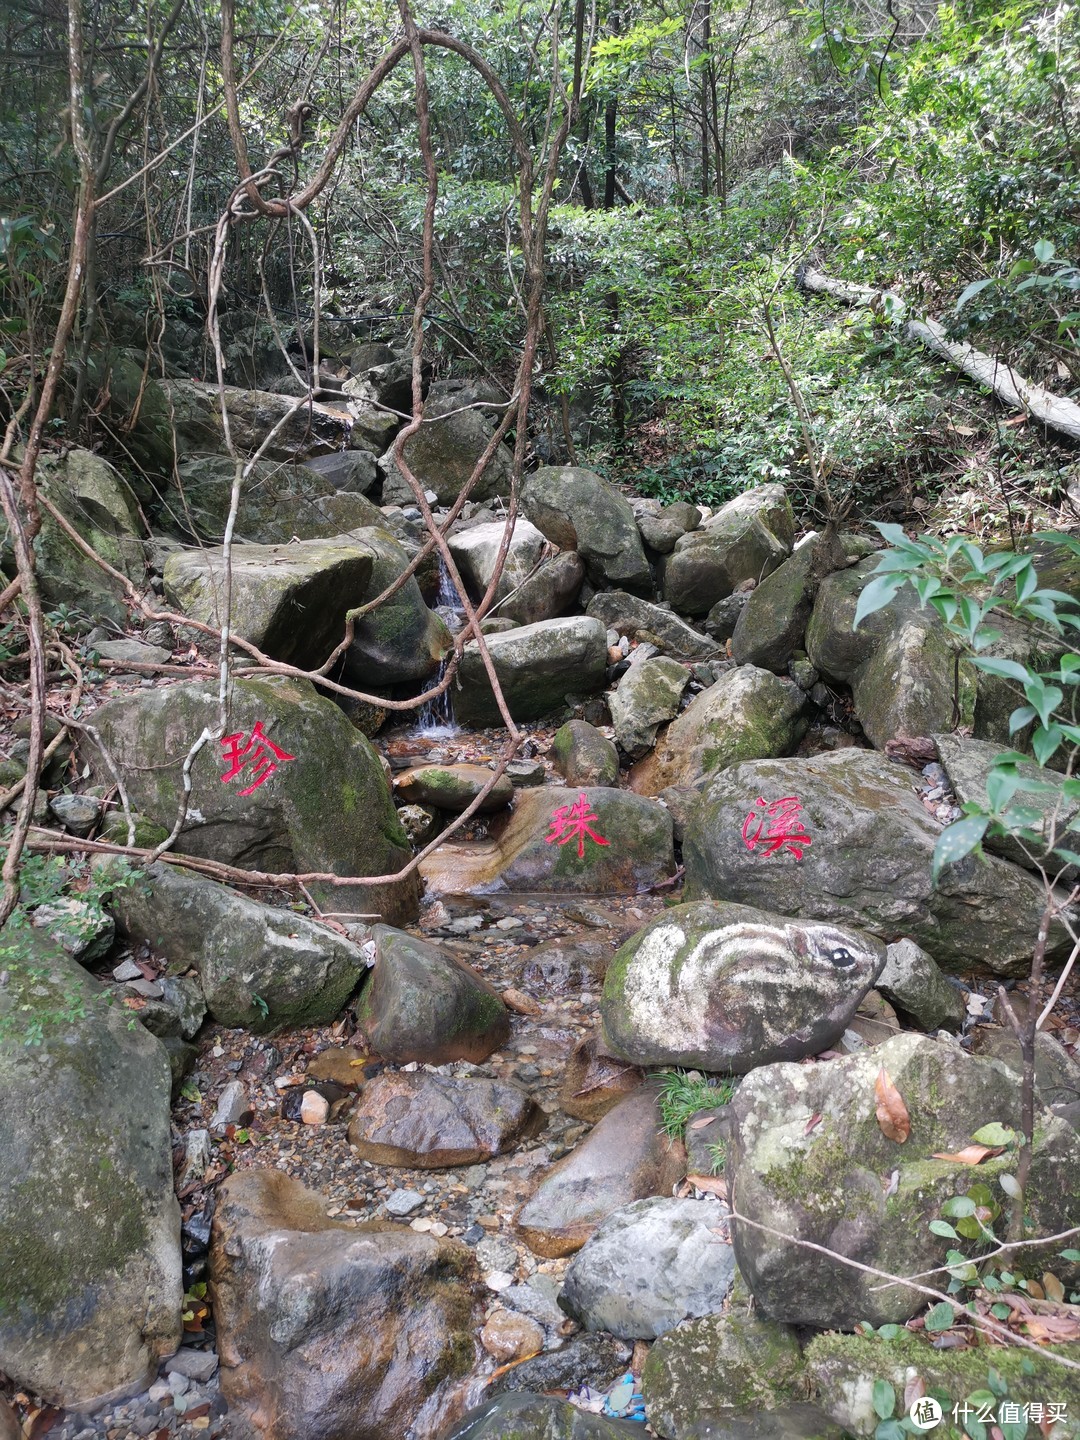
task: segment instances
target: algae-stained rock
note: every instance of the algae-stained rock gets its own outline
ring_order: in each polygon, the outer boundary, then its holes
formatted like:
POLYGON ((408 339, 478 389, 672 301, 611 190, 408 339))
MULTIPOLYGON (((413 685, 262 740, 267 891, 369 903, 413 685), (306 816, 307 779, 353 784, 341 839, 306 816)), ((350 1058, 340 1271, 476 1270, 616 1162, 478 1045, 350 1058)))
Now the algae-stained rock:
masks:
POLYGON ((180 1212, 173 1191, 170 1128, 170 1068, 163 1045, 139 1025, 129 1029, 130 1012, 106 1005, 101 989, 76 962, 31 930, 5 932, 5 942, 18 946, 18 957, 5 956, 6 984, 0 988, 0 1081, 4 1096, 0 1132, 0 1367, 13 1382, 55 1404, 82 1409, 115 1389, 143 1387, 181 1340, 180 1212))
POLYGON ((146 941, 176 969, 196 968, 208 1011, 220 1024, 262 1032, 287 1026, 322 1024, 335 1019, 367 971, 366 959, 357 946, 333 931, 291 911, 265 905, 215 881, 160 862, 146 870, 145 883, 116 890, 110 905, 130 939, 146 941))
MULTIPOLYGON (((1000 1207, 1009 1205, 997 1177, 1015 1171, 1016 1155, 1008 1150, 973 1167, 933 1156, 957 1154, 980 1128, 992 1121, 1019 1130, 1021 1097, 1016 1078, 1002 1065, 970 1056, 955 1044, 904 1033, 868 1051, 810 1067, 787 1064, 757 1069, 742 1082, 730 1106, 734 1119, 728 1155, 734 1210, 794 1241, 734 1221, 735 1257, 763 1315, 787 1323, 848 1330, 863 1319, 875 1325, 904 1322, 925 1306, 925 1296, 906 1286, 879 1287, 877 1279, 793 1242, 807 1240, 893 1276, 912 1275, 942 1264, 951 1242, 928 1230, 947 1199, 984 1185, 1000 1207), (876 1113, 875 1083, 881 1069, 891 1078, 910 1116, 911 1133, 903 1145, 885 1135, 876 1113)), ((1035 1154, 1024 1204, 1035 1234, 1053 1234, 1067 1226, 1080 1185, 1080 1138, 1065 1120, 1041 1110, 1037 1121, 1035 1154)), ((1043 1258, 1031 1257, 1041 1274, 1043 1258)), ((1022 1251, 1014 1268, 1025 1268, 1022 1251)))
POLYGON ((567 1060, 559 1095, 560 1110, 593 1125, 625 1098, 643 1085, 645 1077, 644 1070, 606 1051, 599 1036, 593 1034, 579 1042, 567 1060))
POLYGON ((653 580, 630 503, 614 488, 594 473, 576 466, 543 467, 525 479, 521 489, 521 507, 530 520, 551 542, 581 555, 592 584, 648 593, 653 580))
POLYGON ((433 1407, 473 1361, 471 1333, 477 1321, 469 1286, 474 1266, 465 1246, 399 1227, 368 1231, 342 1226, 326 1217, 326 1199, 280 1171, 251 1169, 231 1175, 219 1191, 211 1245, 210 1272, 221 1363, 220 1382, 225 1400, 267 1440, 384 1440, 433 1407))
POLYGON ((357 1021, 374 1051, 395 1065, 413 1062, 441 1064, 459 1060, 481 1062, 507 1041, 510 1033, 509 1015, 497 994, 486 981, 437 945, 384 925, 371 931, 376 947, 375 966, 357 1006, 357 1021))
POLYGON ((661 736, 652 755, 646 757, 633 772, 630 780, 637 792, 654 795, 670 786, 701 786, 712 774, 745 761, 770 758, 791 753, 805 731, 806 698, 796 685, 755 666, 742 666, 725 672, 716 683, 698 695, 661 736))
MULTIPOLYGON (((201 748, 191 767, 192 788, 186 822, 176 841, 177 851, 271 872, 328 872, 342 876, 392 875, 412 857, 409 842, 398 821, 382 766, 370 743, 332 702, 319 696, 307 681, 276 678, 235 680, 230 690, 229 725, 243 767, 230 780, 232 747, 212 740, 201 748), (291 759, 279 758, 266 748, 269 741, 291 759)), ((184 759, 204 729, 213 733, 219 722, 217 686, 196 682, 144 690, 106 703, 95 712, 95 725, 125 780, 133 805, 146 820, 171 829, 179 810, 184 759)), ((417 906, 417 882, 409 879, 375 886, 337 888, 311 882, 312 894, 326 898, 325 908, 379 911, 389 923, 413 917, 417 906)), ((84 737, 79 752, 103 783, 111 783, 110 771, 90 737, 84 737)))
MULTIPOLYGON (((423 425, 404 444, 405 461, 425 491, 434 491, 440 504, 451 505, 471 475, 489 443, 494 427, 489 419, 476 410, 462 410, 456 396, 434 398, 427 406, 423 425)), ((470 496, 475 502, 510 493, 513 468, 513 454, 507 445, 500 444, 470 496)), ((414 494, 396 463, 395 448, 392 444, 378 462, 383 475, 383 503, 414 503, 414 494)))
POLYGON ((534 1253, 553 1259, 579 1251, 608 1215, 633 1201, 654 1195, 666 1195, 685 1173, 685 1149, 681 1141, 668 1139, 662 1132, 660 1111, 655 1093, 643 1090, 628 1097, 608 1113, 573 1151, 544 1174, 534 1194, 519 1208, 513 1223, 518 1234, 534 1253))
POLYGON ((373 557, 369 548, 343 535, 332 540, 313 540, 287 545, 233 545, 230 556, 231 608, 226 612, 224 547, 175 552, 166 561, 163 579, 168 603, 194 620, 219 627, 229 623, 232 631, 273 658, 308 670, 320 667, 343 637, 347 610, 361 601, 372 575, 373 557))
POLYGON ((561 726, 554 736, 551 749, 554 768, 569 786, 612 786, 617 783, 619 770, 618 754, 615 745, 585 720, 572 720, 561 726))
MULTIPOLYGON (((454 532, 449 538, 449 548, 472 598, 477 602, 484 595, 494 575, 496 563, 506 535, 506 525, 501 522, 491 522, 454 532)), ((518 515, 511 533, 503 567, 495 593, 495 600, 501 600, 522 584, 537 567, 548 545, 544 536, 527 519, 518 515)))
POLYGON ((696 506, 684 501, 677 501, 653 513, 638 514, 638 524, 642 537, 648 546, 659 554, 669 554, 682 535, 699 528, 701 521, 701 513, 696 506))
MULTIPOLYGON (((296 466, 259 460, 242 484, 234 534, 244 542, 262 544, 287 544, 294 539, 305 540, 336 537, 360 527, 383 523, 381 513, 364 495, 336 485, 309 465, 296 466)), ((226 455, 204 455, 185 460, 177 467, 176 482, 165 489, 161 518, 168 528, 195 539, 216 544, 223 539, 235 474, 235 463, 226 455)), ((347 451, 318 458, 335 462, 365 459, 361 452, 347 451)))
MULTIPOLYGON (((726 770, 712 778, 684 842, 687 899, 718 898, 867 929, 887 940, 902 936, 916 940, 947 970, 983 969, 1002 975, 1027 973, 1044 901, 1042 889, 1031 876, 1003 860, 970 858, 944 870, 936 887, 931 884, 931 856, 942 827, 927 813, 915 791, 912 772, 874 752, 849 749, 806 759, 749 762, 726 770), (775 844, 768 837, 786 833, 807 840, 775 844), (798 801, 795 809, 767 809, 787 799, 798 801)), ((1053 923, 1049 951, 1055 957, 1064 954, 1065 934, 1053 923)))
POLYGON ((1054 1353, 1073 1358, 1072 1348, 1050 1346, 1036 1350, 1010 1346, 978 1346, 962 1349, 937 1349, 916 1336, 902 1332, 889 1340, 831 1333, 813 1337, 805 1351, 806 1373, 820 1397, 819 1404, 851 1435, 872 1437, 880 1421, 873 1408, 873 1386, 878 1379, 889 1382, 900 1398, 913 1374, 921 1378, 928 1392, 938 1398, 948 1419, 953 1405, 964 1405, 975 1392, 987 1390, 990 1367, 1001 1377, 1006 1393, 991 1411, 1000 1416, 1002 1403, 1018 1405, 1022 1417, 1027 1406, 1041 1404, 1045 1415, 1050 1394, 1065 1408, 1071 1427, 1080 1411, 1080 1385, 1075 1372, 1056 1362, 1054 1353))
MULTIPOLYGON (((44 456, 39 469, 39 486, 64 517, 104 560, 140 587, 145 577, 145 563, 136 500, 128 485, 110 463, 87 450, 73 449, 61 460, 44 456)), ((109 576, 80 551, 51 516, 44 511, 41 529, 34 541, 37 580, 47 608, 65 606, 85 613, 88 624, 103 617, 123 625, 128 621, 123 584, 109 576)), ((14 553, 4 520, 0 517, 3 565, 9 574, 14 574, 14 553)))
POLYGON ((586 614, 602 621, 605 627, 614 629, 632 640, 641 632, 645 632, 659 640, 666 654, 676 659, 693 660, 715 655, 719 648, 713 639, 690 626, 670 609, 620 590, 598 592, 589 602, 586 614))
POLYGON ((569 1264, 559 1304, 590 1331, 604 1330, 624 1339, 656 1339, 687 1318, 719 1312, 731 1287, 735 1266, 731 1245, 722 1239, 727 1208, 712 1196, 698 1200, 657 1196, 640 1200, 610 1214, 569 1264))
MULTIPOLYGON (((242 454, 253 455, 277 426, 281 426, 263 453, 265 459, 291 462, 350 447, 353 420, 346 409, 310 400, 298 405, 293 398, 271 392, 226 386, 223 393, 233 442, 242 454)), ((218 385, 186 380, 169 380, 159 384, 174 419, 176 459, 182 460, 197 452, 220 453, 226 449, 218 385)), ((171 468, 171 455, 164 469, 171 468)))
POLYGON ((801 647, 812 607, 815 584, 814 567, 817 545, 811 540, 799 548, 749 593, 749 599, 741 611, 731 636, 732 654, 737 663, 755 665, 784 675, 793 652, 801 647))
MULTIPOLYGON (((540 622, 486 637, 486 643, 511 714, 516 721, 538 720, 565 706, 568 696, 588 696, 604 688, 607 659, 606 632, 600 622, 580 616, 540 622)), ((501 723, 501 716, 489 684, 477 642, 471 640, 464 648, 458 675, 458 687, 453 693, 455 715, 462 724, 481 726, 501 723)))
POLYGON ((619 746, 632 761, 642 758, 653 745, 659 726, 677 716, 682 697, 690 678, 687 668, 675 660, 661 656, 633 662, 620 680, 617 688, 609 699, 609 707, 619 746))
POLYGON ((535 1134, 546 1125, 546 1117, 526 1090, 512 1082, 476 1077, 443 1075, 422 1071, 406 1073, 383 1072, 366 1086, 348 1129, 349 1143, 363 1159, 381 1165, 434 1169, 484 1162, 516 1146, 524 1138, 535 1134))
POLYGON ((657 803, 609 786, 578 789, 545 786, 519 792, 512 814, 495 822, 499 835, 482 843, 448 842, 421 864, 421 872, 431 891, 454 894, 505 889, 530 893, 552 891, 593 894, 629 894, 644 891, 675 873, 672 823, 668 811, 657 803))
MULTIPOLYGON (((491 769, 478 764, 461 763, 443 766, 434 765, 414 767, 399 773, 394 782, 398 794, 406 803, 431 805, 453 813, 464 811, 476 798, 492 777, 491 769)), ((481 806, 479 813, 491 813, 505 808, 513 800, 513 784, 504 774, 498 779, 481 806)))
POLYGON ((438 1440, 641 1440, 641 1425, 633 1421, 614 1419, 586 1412, 563 1400, 527 1391, 515 1391, 488 1401, 470 1411, 440 1436, 438 1440))
POLYGON ((909 1023, 924 1031, 931 1032, 939 1028, 959 1030, 966 1016, 966 1006, 963 993, 949 982, 932 957, 911 940, 903 939, 888 945, 886 963, 876 982, 876 988, 909 1023))
POLYGON ((749 1411, 768 1411, 801 1398, 803 1363, 794 1331, 756 1315, 733 1313, 690 1319, 670 1331, 652 1347, 642 1373, 642 1387, 650 1423, 665 1440, 692 1440, 695 1436, 723 1434, 722 1424, 749 1411))
POLYGON ((604 1044, 624 1059, 640 1065, 677 1065, 717 1072, 743 1073, 778 1060, 796 1060, 816 1053, 838 1041, 885 962, 885 947, 873 935, 828 923, 787 921, 784 916, 724 902, 679 905, 657 917, 618 951, 607 971, 601 1002, 604 1044))
POLYGON ((496 616, 524 626, 573 614, 585 578, 585 565, 580 556, 574 551, 563 551, 541 562, 538 569, 521 583, 520 587, 499 604, 496 616))
MULTIPOLYGON (((346 653, 344 676, 362 688, 378 687, 430 677, 452 645, 452 638, 444 622, 425 605, 418 581, 414 574, 378 607, 355 621, 353 642, 346 653)), ((373 569, 363 593, 349 600, 352 606, 375 599, 402 575, 410 560, 403 547, 382 526, 381 522, 354 531, 350 538, 373 554, 373 569)))
POLYGON ((769 485, 750 490, 724 505, 703 527, 683 536, 661 565, 664 597, 676 610, 689 615, 706 615, 717 602, 748 582, 757 583, 778 567, 792 550, 793 525, 789 503, 781 486, 769 485))
MULTIPOLYGON (((1075 1107, 1080 1103, 1080 1064, 1052 1034, 1041 1031, 1036 1034, 1034 1062, 1036 1094, 1041 1102, 1052 1109, 1076 1115, 1075 1107)), ((972 1033, 972 1053, 1002 1061, 1019 1079, 1023 1073, 1023 1060, 1020 1046, 1011 1028, 980 1024, 972 1033)))

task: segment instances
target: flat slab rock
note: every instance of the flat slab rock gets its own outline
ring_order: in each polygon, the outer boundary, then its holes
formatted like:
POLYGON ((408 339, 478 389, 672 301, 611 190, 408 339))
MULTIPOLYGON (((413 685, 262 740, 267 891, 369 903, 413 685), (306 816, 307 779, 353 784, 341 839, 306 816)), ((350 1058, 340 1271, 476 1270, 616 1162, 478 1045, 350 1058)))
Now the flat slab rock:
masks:
POLYGON ((431 1169, 478 1163, 510 1150, 523 1139, 539 1133, 547 1119, 526 1090, 514 1084, 477 1077, 452 1077, 418 1071, 402 1073, 384 1072, 366 1087, 348 1130, 349 1142, 362 1158, 376 1164, 431 1169))
POLYGON ((680 1140, 670 1140, 662 1134, 660 1113, 655 1092, 643 1091, 630 1096, 609 1112, 571 1153, 549 1170, 530 1199, 516 1212, 514 1229, 535 1254, 554 1259, 579 1251, 608 1215, 633 1201, 657 1194, 668 1194, 685 1173, 685 1148, 680 1140))
MULTIPOLYGON (((440 809, 457 813, 466 809, 492 778, 492 771, 485 766, 470 764, 456 764, 447 766, 424 766, 412 768, 397 775, 394 782, 397 793, 406 803, 433 805, 440 809)), ((513 798, 513 783, 504 775, 498 779, 480 807, 479 813, 489 813, 506 807, 513 798)))

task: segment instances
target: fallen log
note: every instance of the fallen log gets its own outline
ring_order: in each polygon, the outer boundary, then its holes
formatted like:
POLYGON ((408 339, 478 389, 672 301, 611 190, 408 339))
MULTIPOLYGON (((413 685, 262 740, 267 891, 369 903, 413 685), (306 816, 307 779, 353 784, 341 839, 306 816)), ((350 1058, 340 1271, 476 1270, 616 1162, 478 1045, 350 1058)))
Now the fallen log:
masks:
MULTIPOLYGON (((1004 361, 976 349, 970 343, 949 341, 944 325, 932 319, 911 319, 905 326, 905 334, 948 361, 970 378, 989 389, 1006 407, 1028 413, 1047 427, 1075 442, 1080 442, 1080 404, 1053 394, 1044 388, 1028 381, 1004 361)), ((813 293, 825 294, 846 304, 881 304, 892 293, 832 278, 808 267, 800 274, 799 281, 803 288, 813 293)))

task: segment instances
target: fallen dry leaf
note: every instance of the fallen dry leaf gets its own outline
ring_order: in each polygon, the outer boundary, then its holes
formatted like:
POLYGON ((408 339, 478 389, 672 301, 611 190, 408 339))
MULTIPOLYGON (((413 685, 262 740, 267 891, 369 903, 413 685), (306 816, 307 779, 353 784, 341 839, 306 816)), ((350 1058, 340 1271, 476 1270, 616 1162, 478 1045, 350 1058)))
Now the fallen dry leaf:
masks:
POLYGON ((879 1126, 885 1137, 899 1143, 905 1143, 910 1134, 911 1122, 907 1108, 898 1090, 886 1071, 882 1066, 875 1081, 876 1115, 879 1126))
POLYGON ((972 1144, 955 1153, 947 1152, 934 1152, 932 1157, 968 1166, 976 1166, 988 1157, 992 1157, 1002 1153, 1003 1147, 990 1147, 972 1144))
POLYGON ((728 1197, 728 1190, 726 1180, 722 1177, 707 1176, 698 1174, 691 1174, 686 1177, 686 1183, 703 1192, 713 1194, 726 1201, 728 1197))
POLYGON ((821 1113, 816 1113, 809 1118, 804 1130, 804 1134, 809 1134, 821 1121, 823 1117, 821 1113))
POLYGON ((714 1122, 717 1117, 714 1114, 709 1116, 702 1117, 692 1121, 687 1128, 695 1131, 706 1127, 714 1122))
POLYGON ((1042 1285, 1046 1298, 1057 1303, 1062 1303, 1065 1299, 1065 1292, 1063 1284, 1057 1276, 1051 1272, 1045 1272, 1042 1278, 1042 1285))

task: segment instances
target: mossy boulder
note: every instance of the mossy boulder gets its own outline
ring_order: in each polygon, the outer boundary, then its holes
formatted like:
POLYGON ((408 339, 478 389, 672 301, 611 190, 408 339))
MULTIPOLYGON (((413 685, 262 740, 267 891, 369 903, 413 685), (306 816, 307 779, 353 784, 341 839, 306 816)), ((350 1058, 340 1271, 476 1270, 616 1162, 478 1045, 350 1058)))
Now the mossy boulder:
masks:
POLYGON ((806 696, 792 683, 756 666, 744 666, 728 670, 712 686, 701 692, 661 735, 654 749, 632 772, 631 783, 639 793, 656 795, 669 786, 702 786, 714 773, 747 761, 786 755, 794 749, 806 728, 806 696))
MULTIPOLYGON (((1001 859, 971 857, 945 869, 936 886, 931 883, 931 858, 942 827, 927 813, 916 790, 912 772, 872 751, 849 749, 829 755, 779 761, 754 761, 729 768, 712 777, 684 842, 687 899, 724 899, 807 918, 828 919, 871 931, 887 941, 906 936, 925 948, 948 971, 979 969, 1005 975, 1027 973, 1044 906, 1043 888, 1032 876, 1001 859), (793 831, 808 838, 795 846, 747 843, 756 836, 758 800, 773 803, 789 796, 799 801, 793 831)), ((1065 927, 1056 919, 1050 929, 1050 957, 1063 958, 1071 947, 1065 927)), ((761 838, 772 831, 767 821, 761 838)))
MULTIPOLYGON (((848 1431, 858 1437, 872 1437, 880 1421, 872 1406, 875 1381, 889 1381, 899 1400, 913 1378, 922 1379, 926 1393, 939 1401, 949 1424, 953 1405, 963 1405, 973 1393, 990 1389, 991 1371, 996 1372, 995 1382, 1002 1394, 992 1410, 999 1415, 1002 1402, 1028 1406, 1053 1401, 1063 1404, 1069 1419, 1063 1434, 1075 1438, 1080 1407, 1080 1380, 1075 1372, 1056 1362, 1054 1355, 1075 1358, 1072 1348, 1049 1346, 1044 1349, 981 1345, 969 1348, 938 1349, 913 1334, 902 1333, 890 1339, 833 1333, 813 1337, 805 1351, 806 1374, 818 1393, 820 1406, 848 1431)), ((949 1436, 960 1435, 960 1428, 948 1429, 949 1436)), ((1031 1434, 1038 1429, 1030 1422, 1026 1433, 1031 1434)))
POLYGON ((191 967, 197 971, 208 1011, 221 1024, 264 1033, 292 1026, 325 1024, 335 1019, 367 972, 366 960, 356 944, 297 913, 260 903, 212 880, 160 862, 146 870, 145 883, 118 890, 109 905, 124 931, 133 941, 147 941, 175 972, 191 967))
POLYGON ((5 983, 0 989, 0 1081, 4 1096, 0 1136, 0 1367, 13 1382, 57 1405, 86 1409, 118 1388, 140 1389, 156 1374, 158 1360, 176 1350, 181 1334, 180 1214, 173 1190, 170 1131, 170 1068, 164 1047, 123 1009, 106 1006, 100 986, 77 963, 34 931, 13 928, 5 927, 5 983))
POLYGON ((492 838, 483 842, 446 842, 420 866, 429 888, 440 893, 460 894, 502 888, 528 893, 561 892, 596 894, 634 894, 668 879, 675 871, 671 817, 663 806, 622 790, 606 787, 578 789, 545 786, 519 791, 513 812, 492 825, 492 838))
POLYGON ((306 669, 318 668, 344 636, 346 612, 361 601, 371 577, 374 561, 371 549, 351 537, 341 536, 331 540, 315 540, 285 545, 233 545, 230 556, 231 587, 229 611, 225 609, 226 562, 223 547, 182 551, 170 555, 164 569, 165 596, 171 605, 196 621, 221 628, 229 623, 232 633, 252 643, 270 657, 306 669))
MULTIPOLYGON (((424 491, 434 491, 439 504, 451 505, 470 477, 489 443, 494 430, 493 423, 476 409, 461 409, 462 402, 454 395, 435 398, 427 405, 423 424, 404 444, 404 459, 424 491)), ((497 447, 483 474, 470 494, 471 500, 480 501, 510 494, 513 469, 513 453, 504 442, 497 447)), ((383 475, 383 503, 412 504, 416 497, 397 464, 392 444, 379 459, 379 468, 383 475)))
MULTIPOLYGON (((382 524, 381 512, 363 495, 343 489, 310 466, 257 461, 242 486, 234 533, 240 541, 259 544, 287 544, 292 541, 331 538, 362 527, 382 524)), ((185 460, 177 467, 175 484, 166 488, 160 518, 166 528, 191 538, 217 545, 223 538, 235 475, 235 464, 227 455, 208 455, 185 460)), ((359 452, 340 452, 340 459, 362 458, 359 452)), ((338 454, 319 458, 338 460, 338 454)))
POLYGON ((677 715, 690 675, 686 666, 665 656, 654 657, 633 661, 609 699, 609 707, 619 747, 631 760, 641 759, 654 744, 659 727, 677 715))
POLYGON ((782 486, 768 485, 749 490, 721 507, 702 527, 681 537, 661 565, 664 598, 679 612, 694 616, 705 616, 716 603, 749 582, 756 584, 781 565, 792 549, 794 529, 790 505, 782 486))
MULTIPOLYGON (((130 487, 117 470, 101 457, 85 450, 73 449, 61 459, 44 456, 38 470, 38 485, 74 529, 104 560, 140 588, 145 580, 145 564, 137 502, 130 487)), ((124 626, 128 617, 123 584, 105 573, 75 545, 52 516, 43 511, 42 527, 34 541, 37 578, 46 608, 65 606, 85 615, 84 630, 103 617, 124 626)), ((14 575, 14 552, 5 524, 0 516, 3 568, 14 575)))
MULTIPOLYGON (((604 688, 607 660, 606 632, 601 622, 580 616, 541 622, 486 637, 486 643, 510 712, 516 721, 538 720, 563 708, 569 696, 588 696, 604 688)), ((482 726, 503 723, 475 640, 464 646, 453 699, 455 717, 465 725, 482 726)))
MULTIPOLYGON (((1016 1171, 1016 1153, 1007 1149, 973 1167, 952 1158, 992 1121, 1019 1131, 1021 1098, 1018 1079, 1000 1063, 974 1058, 955 1044, 904 1033, 870 1050, 810 1067, 790 1064, 763 1067, 745 1078, 734 1096, 728 1156, 729 1183, 739 1215, 768 1229, 734 1223, 735 1257, 762 1313, 775 1321, 849 1330, 864 1319, 875 1325, 906 1322, 927 1304, 924 1295, 904 1284, 882 1288, 878 1278, 797 1243, 804 1240, 889 1275, 908 1276, 942 1265, 953 1242, 929 1231, 948 1199, 984 1186, 1000 1210, 1003 1230, 1010 1202, 998 1178, 1016 1171), (903 1144, 886 1134, 877 1116, 877 1081, 883 1069, 895 1087, 910 1120, 910 1134, 903 1144)), ((1034 1158, 1024 1203, 1031 1236, 1057 1233, 1072 1224, 1073 1197, 1080 1191, 1080 1136, 1062 1119, 1043 1109, 1037 1115, 1034 1158)), ((1012 1268, 1045 1268, 1045 1256, 1019 1251, 1012 1268)))
MULTIPOLYGON (((407 804, 429 805, 453 813, 460 813, 472 804, 486 784, 492 780, 492 770, 483 765, 463 763, 451 765, 430 765, 414 767, 395 775, 394 786, 399 798, 407 804)), ((514 788, 510 779, 504 774, 497 779, 477 813, 492 813, 506 808, 513 800, 514 788)))
MULTIPOLYGON (((227 782, 229 749, 216 739, 203 745, 191 767, 192 786, 187 818, 175 845, 180 852, 270 872, 323 872, 356 877, 393 874, 411 858, 411 848, 398 820, 382 765, 370 743, 330 701, 318 695, 309 682, 275 677, 234 681, 229 693, 228 733, 241 736, 238 746, 254 745, 254 727, 291 757, 252 777, 257 751, 254 747, 241 772, 227 782)), ((146 820, 172 828, 180 805, 184 759, 204 729, 212 734, 220 722, 216 686, 195 682, 144 690, 107 703, 95 713, 95 727, 124 776, 133 805, 146 820)), ((338 888, 314 882, 308 887, 333 910, 379 911, 390 922, 413 918, 418 903, 415 878, 372 886, 338 888)), ((110 783, 110 769, 88 735, 81 742, 80 753, 103 783, 110 783)))
POLYGON ((641 1378, 650 1425, 666 1440, 688 1440, 696 1435, 718 1433, 712 1429, 731 1417, 753 1410, 768 1411, 805 1397, 801 1350, 793 1330, 755 1315, 731 1313, 686 1320, 660 1338, 650 1351, 641 1378))
POLYGON ((585 720, 571 720, 559 728, 552 741, 551 754, 555 770, 568 785, 601 786, 612 786, 617 783, 619 772, 619 759, 615 745, 585 720))
POLYGON ((731 638, 732 654, 737 663, 755 665, 784 675, 794 651, 802 647, 807 622, 811 613, 816 586, 815 565, 817 542, 810 541, 799 548, 750 592, 749 598, 739 615, 731 638))
POLYGON ((523 581, 517 589, 499 604, 498 614, 490 619, 501 619, 524 626, 573 614, 585 579, 585 564, 575 551, 562 551, 541 562, 536 571, 523 581))
POLYGON ((718 903, 676 905, 652 921, 622 946, 607 969, 601 1001, 604 1045, 615 1054, 635 1064, 698 1067, 707 1071, 741 1073, 779 1059, 797 1060, 816 1053, 839 1040, 885 962, 885 946, 866 933, 818 922, 800 923, 742 905, 718 903))
POLYGON ((437 1414, 448 1393, 474 1362, 473 1330, 479 1322, 471 1287, 476 1270, 466 1246, 396 1226, 355 1228, 327 1218, 325 1198, 278 1170, 249 1169, 229 1176, 218 1193, 209 1264, 224 1400, 267 1440, 381 1440, 400 1433, 428 1406, 437 1414))
POLYGON ((495 990, 476 973, 439 946, 388 926, 376 926, 371 933, 376 947, 372 975, 357 1004, 357 1020, 371 1047, 386 1060, 397 1065, 415 1062, 439 1065, 461 1060, 480 1063, 506 1043, 510 1034, 509 1014, 495 990))
POLYGON ((706 658, 718 653, 719 648, 713 639, 697 630, 668 608, 621 590, 600 591, 590 599, 586 614, 602 621, 605 626, 634 641, 641 631, 655 637, 666 654, 676 659, 688 660, 706 658))
MULTIPOLYGON (((397 683, 425 679, 433 674, 452 645, 452 637, 444 622, 425 604, 416 575, 411 575, 385 602, 355 621, 353 641, 345 655, 344 677, 362 689, 383 688, 397 683)), ((381 522, 352 531, 349 539, 370 552, 373 562, 370 578, 362 592, 348 601, 352 607, 374 599, 401 577, 410 560, 401 544, 381 526, 381 522)))
POLYGON ((525 515, 547 538, 562 549, 576 551, 584 561, 589 579, 598 588, 617 588, 637 592, 651 593, 653 579, 632 508, 626 498, 594 472, 576 466, 547 466, 527 477, 521 488, 521 506, 525 515))

